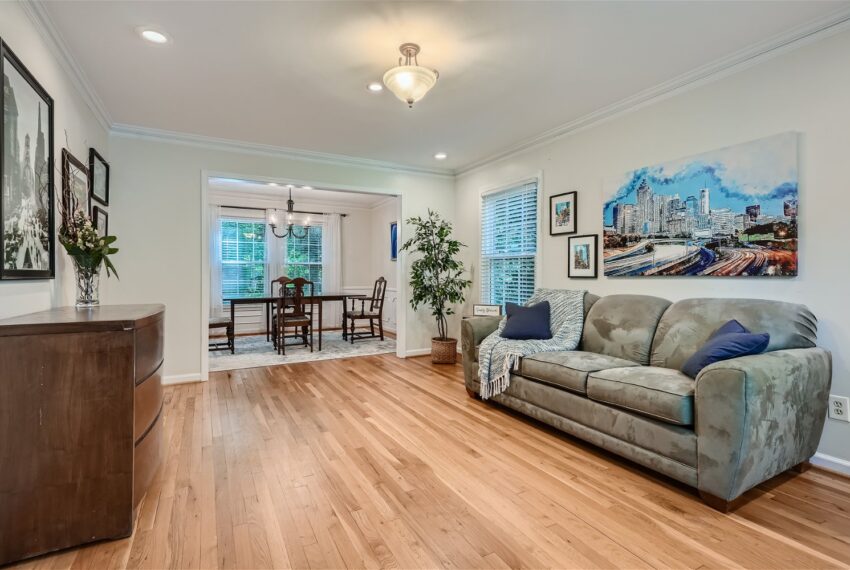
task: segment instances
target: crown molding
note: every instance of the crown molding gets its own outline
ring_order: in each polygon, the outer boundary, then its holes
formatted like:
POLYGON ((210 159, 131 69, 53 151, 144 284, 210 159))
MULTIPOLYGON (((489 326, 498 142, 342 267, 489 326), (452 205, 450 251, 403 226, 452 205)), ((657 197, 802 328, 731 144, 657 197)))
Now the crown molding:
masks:
POLYGON ((363 158, 249 142, 169 131, 119 123, 112 125, 111 133, 117 136, 155 140, 216 150, 266 155, 290 159, 316 162, 338 166, 351 166, 369 169, 450 178, 454 178, 454 172, 450 170, 425 168, 363 158))
POLYGON ((26 0, 19 3, 46 43, 50 51, 70 78, 78 92, 104 130, 108 132, 112 123, 110 116, 103 102, 91 85, 87 77, 72 55, 64 39, 52 19, 45 5, 39 0, 26 0))
POLYGON ((472 162, 455 170, 456 176, 461 176, 503 159, 544 145, 558 139, 592 127, 609 120, 709 83, 798 48, 850 29, 850 8, 845 8, 835 13, 794 28, 725 57, 697 68, 670 80, 644 90, 610 105, 527 139, 481 159, 472 162))

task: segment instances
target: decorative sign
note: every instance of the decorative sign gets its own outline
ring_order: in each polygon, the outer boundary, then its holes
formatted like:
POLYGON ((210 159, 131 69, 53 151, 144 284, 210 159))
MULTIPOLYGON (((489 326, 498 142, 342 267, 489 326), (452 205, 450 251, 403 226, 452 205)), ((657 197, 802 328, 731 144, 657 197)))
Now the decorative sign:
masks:
POLYGON ((497 317, 502 315, 502 305, 480 304, 473 304, 473 316, 495 316, 497 317))

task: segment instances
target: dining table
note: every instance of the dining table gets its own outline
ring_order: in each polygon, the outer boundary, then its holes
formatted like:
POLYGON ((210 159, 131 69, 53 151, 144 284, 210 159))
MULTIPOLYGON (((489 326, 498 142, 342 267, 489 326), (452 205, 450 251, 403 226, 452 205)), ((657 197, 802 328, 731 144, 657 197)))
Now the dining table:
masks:
MULTIPOLYGON (((346 299, 367 297, 367 295, 338 292, 321 292, 302 296, 304 303, 318 306, 318 350, 322 351, 323 307, 324 302, 343 302, 343 316, 345 312, 346 299)), ((280 296, 263 296, 261 297, 235 297, 223 299, 224 303, 230 303, 230 316, 234 329, 236 324, 235 319, 236 305, 266 305, 266 340, 270 342, 272 308, 279 300, 280 296)), ((345 323, 343 322, 342 334, 343 340, 347 338, 345 323)))

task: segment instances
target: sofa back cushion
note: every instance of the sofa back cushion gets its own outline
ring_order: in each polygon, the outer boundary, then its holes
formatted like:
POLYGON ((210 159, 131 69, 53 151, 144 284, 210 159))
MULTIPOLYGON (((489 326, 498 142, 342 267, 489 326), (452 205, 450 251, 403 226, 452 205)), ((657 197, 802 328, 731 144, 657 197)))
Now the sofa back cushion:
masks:
POLYGON ((704 298, 679 301, 669 307, 658 325, 652 348, 651 365, 680 370, 685 362, 708 340, 712 333, 729 320, 735 319, 748 329, 756 333, 767 333, 771 336, 766 351, 794 348, 808 348, 816 345, 817 331, 816 317, 803 305, 776 301, 753 299, 728 299, 704 298))
POLYGON ((585 321, 581 344, 582 350, 625 359, 645 365, 649 363, 652 342, 659 320, 671 302, 658 297, 638 295, 610 295, 599 298, 590 308, 585 321))

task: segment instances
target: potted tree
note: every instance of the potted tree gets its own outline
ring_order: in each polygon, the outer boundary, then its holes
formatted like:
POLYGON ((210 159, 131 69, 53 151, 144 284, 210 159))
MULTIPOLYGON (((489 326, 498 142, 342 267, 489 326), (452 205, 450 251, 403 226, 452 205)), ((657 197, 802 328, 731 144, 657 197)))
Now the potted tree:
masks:
POLYGON ((462 276, 464 269, 463 264, 455 258, 463 244, 451 238, 452 226, 437 214, 429 209, 427 218, 417 217, 408 218, 407 222, 413 229, 413 236, 404 243, 401 250, 417 252, 419 256, 411 265, 410 283, 412 290, 411 306, 415 311, 422 305, 429 305, 437 323, 438 336, 432 338, 432 363, 452 363, 456 362, 457 338, 448 338, 447 323, 447 316, 455 313, 452 306, 464 302, 464 291, 472 282, 462 276))

